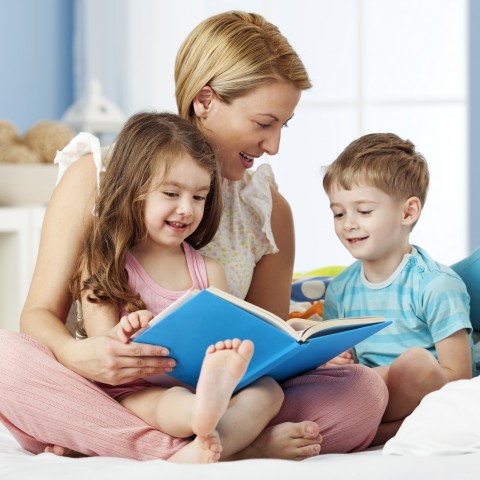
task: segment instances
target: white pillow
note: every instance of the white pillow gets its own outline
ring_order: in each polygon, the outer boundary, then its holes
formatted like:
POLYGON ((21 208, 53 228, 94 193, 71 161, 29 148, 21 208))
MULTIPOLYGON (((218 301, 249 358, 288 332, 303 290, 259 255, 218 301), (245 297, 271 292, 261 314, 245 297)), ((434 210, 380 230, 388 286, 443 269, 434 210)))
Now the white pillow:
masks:
POLYGON ((480 452, 480 376, 472 379, 450 382, 441 389, 426 396, 412 414, 406 418, 395 437, 387 442, 382 451, 384 455, 414 455, 421 456, 450 455, 480 452))

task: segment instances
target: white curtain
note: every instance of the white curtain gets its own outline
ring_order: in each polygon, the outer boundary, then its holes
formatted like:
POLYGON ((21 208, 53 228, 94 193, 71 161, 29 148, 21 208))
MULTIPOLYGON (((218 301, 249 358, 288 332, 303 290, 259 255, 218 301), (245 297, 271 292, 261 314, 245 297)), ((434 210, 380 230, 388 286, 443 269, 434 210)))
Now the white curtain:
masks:
POLYGON ((75 68, 76 94, 83 93, 90 78, 98 78, 103 86, 103 95, 118 104, 127 115, 142 109, 175 110, 173 73, 176 51, 187 34, 199 21, 217 12, 234 9, 258 12, 280 27, 304 61, 314 83, 314 88, 304 94, 289 128, 283 132, 281 152, 271 160, 281 192, 291 203, 296 225, 296 271, 303 271, 327 265, 351 263, 352 259, 334 235, 331 214, 321 184, 321 166, 330 163, 351 140, 363 134, 378 131, 391 131, 412 140, 426 157, 432 174, 430 193, 422 216, 412 235, 412 241, 427 249, 433 257, 444 263, 452 263, 468 253, 467 152, 467 119, 468 105, 467 76, 467 0, 270 0, 76 0, 75 68))

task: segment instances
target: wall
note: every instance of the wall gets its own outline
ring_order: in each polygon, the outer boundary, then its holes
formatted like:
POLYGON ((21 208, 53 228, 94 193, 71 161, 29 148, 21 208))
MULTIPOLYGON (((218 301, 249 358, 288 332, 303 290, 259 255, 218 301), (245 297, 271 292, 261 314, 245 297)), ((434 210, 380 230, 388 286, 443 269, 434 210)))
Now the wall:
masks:
POLYGON ((480 191, 478 185, 480 181, 480 134, 479 130, 480 120, 480 34, 478 27, 480 20, 480 3, 476 0, 470 0, 469 9, 469 64, 470 68, 469 91, 470 99, 469 122, 469 154, 470 158, 469 185, 469 198, 470 250, 472 251, 480 246, 480 217, 478 209, 478 205, 480 205, 480 191))
POLYGON ((0 62, 2 75, 0 77, 0 119, 7 119, 13 122, 22 133, 36 122, 43 119, 58 120, 73 100, 72 42, 73 36, 73 0, 0 0, 0 62))

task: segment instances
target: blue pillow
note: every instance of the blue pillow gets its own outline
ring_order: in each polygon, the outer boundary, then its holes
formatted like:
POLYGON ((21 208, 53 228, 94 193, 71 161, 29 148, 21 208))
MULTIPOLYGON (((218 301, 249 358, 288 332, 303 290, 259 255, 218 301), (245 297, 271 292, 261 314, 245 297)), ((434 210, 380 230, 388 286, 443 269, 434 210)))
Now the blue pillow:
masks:
POLYGON ((474 330, 480 332, 480 248, 477 248, 471 255, 451 266, 451 267, 463 280, 466 285, 470 298, 470 318, 474 330))
POLYGON ((327 276, 313 276, 311 277, 302 278, 292 282, 291 293, 291 300, 295 302, 310 302, 322 300, 325 298, 325 292, 330 282, 331 277, 327 276))

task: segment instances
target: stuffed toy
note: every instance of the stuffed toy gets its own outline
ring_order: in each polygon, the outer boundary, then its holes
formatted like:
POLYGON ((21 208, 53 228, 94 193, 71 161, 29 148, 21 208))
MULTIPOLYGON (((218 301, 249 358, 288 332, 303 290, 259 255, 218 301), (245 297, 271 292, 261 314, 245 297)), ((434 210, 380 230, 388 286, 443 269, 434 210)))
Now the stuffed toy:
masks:
POLYGON ((11 122, 7 120, 0 120, 0 163, 15 163, 19 164, 46 163, 52 163, 58 150, 63 149, 70 141, 74 135, 73 131, 66 125, 60 122, 43 120, 33 125, 22 137, 18 134, 16 126, 11 122))
POLYGON ((15 125, 11 122, 7 120, 0 120, 0 146, 16 143, 18 140, 17 129, 15 125))

